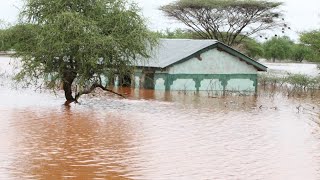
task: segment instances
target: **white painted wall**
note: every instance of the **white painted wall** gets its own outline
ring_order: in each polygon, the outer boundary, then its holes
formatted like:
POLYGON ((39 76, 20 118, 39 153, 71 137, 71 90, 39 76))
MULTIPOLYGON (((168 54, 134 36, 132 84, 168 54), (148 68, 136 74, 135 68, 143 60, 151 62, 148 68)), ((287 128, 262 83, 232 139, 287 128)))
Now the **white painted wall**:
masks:
POLYGON ((134 78, 134 82, 135 88, 140 88, 140 77, 139 76, 135 76, 134 78))
POLYGON ((205 79, 201 81, 201 85, 199 89, 201 91, 209 91, 216 90, 221 91, 223 90, 223 86, 222 86, 220 81, 218 80, 220 79, 205 79))
POLYGON ((255 91, 254 82, 252 80, 246 79, 232 79, 230 80, 229 80, 227 85, 226 90, 235 91, 255 91))
POLYGON ((194 90, 194 91, 196 90, 195 83, 193 79, 178 79, 174 81, 173 82, 173 83, 170 88, 170 90, 194 90))
POLYGON ((169 74, 257 74, 257 70, 253 66, 241 61, 236 57, 229 54, 223 51, 220 51, 216 49, 211 50, 207 51, 200 55, 202 59, 201 61, 197 58, 193 58, 182 63, 174 65, 174 66, 169 68, 169 74))
POLYGON ((155 83, 155 89, 158 90, 165 90, 165 80, 162 78, 158 78, 155 83))

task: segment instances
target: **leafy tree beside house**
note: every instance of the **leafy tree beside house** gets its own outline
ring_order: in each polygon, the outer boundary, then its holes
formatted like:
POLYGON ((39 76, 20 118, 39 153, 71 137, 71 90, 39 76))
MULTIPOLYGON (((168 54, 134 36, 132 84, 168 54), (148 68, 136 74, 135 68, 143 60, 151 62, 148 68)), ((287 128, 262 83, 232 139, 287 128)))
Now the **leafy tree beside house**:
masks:
POLYGON ((21 23, 16 26, 11 28, 12 38, 16 38, 14 48, 17 53, 16 56, 21 57, 22 69, 16 78, 19 80, 27 79, 33 82, 39 79, 44 79, 46 84, 52 89, 62 83, 67 103, 76 102, 81 95, 89 93, 97 87, 107 90, 102 84, 102 77, 110 77, 116 74, 127 73, 132 69, 130 65, 135 61, 137 56, 148 57, 150 48, 156 43, 156 39, 151 35, 146 26, 144 20, 139 14, 139 9, 135 4, 131 4, 124 0, 88 0, 84 1, 72 0, 26 0, 26 4, 21 14, 22 18, 21 23), (78 91, 73 90, 76 85, 78 91))

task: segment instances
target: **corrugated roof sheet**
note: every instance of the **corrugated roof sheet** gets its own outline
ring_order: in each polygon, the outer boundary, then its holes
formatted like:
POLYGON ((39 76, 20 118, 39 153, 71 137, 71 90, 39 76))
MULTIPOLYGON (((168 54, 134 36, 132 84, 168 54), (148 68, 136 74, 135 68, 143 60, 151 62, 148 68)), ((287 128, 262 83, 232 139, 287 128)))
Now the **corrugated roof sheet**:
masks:
POLYGON ((205 48, 218 42, 219 41, 213 40, 201 40, 181 39, 160 39, 158 47, 155 48, 152 53, 150 58, 141 62, 138 62, 137 66, 152 67, 164 68, 181 60, 195 53, 200 50, 205 48))
POLYGON ((150 58, 137 62, 137 66, 143 67, 147 67, 164 68, 176 63, 208 47, 219 44, 221 47, 233 51, 235 56, 240 56, 244 57, 247 62, 248 63, 254 66, 259 70, 265 71, 267 67, 266 67, 237 51, 228 46, 227 46, 220 42, 216 40, 205 40, 183 39, 160 39, 159 44, 156 48, 154 48, 151 54, 150 58))

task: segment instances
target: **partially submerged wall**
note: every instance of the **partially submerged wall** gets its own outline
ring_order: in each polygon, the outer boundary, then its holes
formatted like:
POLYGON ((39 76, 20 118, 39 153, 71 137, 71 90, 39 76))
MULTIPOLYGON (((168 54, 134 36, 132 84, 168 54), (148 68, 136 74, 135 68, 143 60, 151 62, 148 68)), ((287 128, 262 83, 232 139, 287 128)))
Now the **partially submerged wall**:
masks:
MULTIPOLYGON (((252 66, 234 56, 231 55, 226 52, 213 49, 203 53, 199 56, 180 62, 169 67, 164 71, 153 71, 154 75, 153 87, 157 90, 176 90, 180 91, 184 90, 203 91, 251 91, 255 92, 257 89, 257 70, 252 66)), ((144 81, 145 75, 143 71, 141 71, 136 73, 135 80, 136 87, 142 87, 141 85, 144 81)))

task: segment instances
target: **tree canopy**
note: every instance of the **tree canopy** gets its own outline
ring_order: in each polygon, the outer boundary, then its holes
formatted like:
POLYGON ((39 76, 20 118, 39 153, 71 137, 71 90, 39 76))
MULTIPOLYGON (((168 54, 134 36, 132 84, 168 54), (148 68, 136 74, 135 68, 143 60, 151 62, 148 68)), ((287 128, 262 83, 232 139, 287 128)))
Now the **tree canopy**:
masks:
POLYGON ((233 45, 241 42, 244 38, 258 33, 265 30, 269 30, 283 25, 282 16, 281 12, 278 7, 283 4, 279 2, 260 1, 252 0, 180 0, 161 7, 160 8, 166 15, 183 23, 197 33, 200 37, 208 39, 217 39, 229 45, 233 45), (241 38, 236 38, 241 35, 241 38))
POLYGON ((315 57, 315 53, 310 47, 303 44, 294 44, 292 47, 292 59, 296 61, 302 62, 304 60, 316 60, 314 59, 315 57))
POLYGON ((279 60, 290 59, 291 57, 292 50, 292 46, 294 43, 287 37, 273 37, 273 38, 269 40, 264 43, 264 47, 265 57, 268 59, 272 59, 274 62, 277 58, 279 60))
POLYGON ((310 46, 312 48, 317 52, 320 53, 320 30, 312 30, 314 31, 306 32, 302 33, 300 36, 300 41, 305 44, 310 46))
POLYGON ((107 88, 102 85, 102 77, 111 77, 117 74, 124 74, 129 72, 132 64, 136 60, 138 56, 147 57, 149 54, 149 49, 156 43, 156 39, 151 35, 146 26, 144 20, 139 14, 139 8, 134 4, 129 3, 124 0, 26 0, 26 4, 21 14, 21 23, 11 28, 12 38, 16 38, 14 46, 17 56, 21 57, 22 67, 22 71, 18 74, 17 79, 23 79, 26 77, 31 81, 43 78, 49 87, 55 87, 62 83, 67 102, 76 102, 80 95, 88 93, 96 87, 107 88), (72 86, 77 86, 78 91, 74 96, 72 86))
POLYGON ((6 51, 10 50, 11 46, 10 40, 8 36, 7 29, 8 24, 4 22, 4 21, 0 19, 0 51, 6 51))
POLYGON ((244 50, 243 49, 244 54, 248 55, 249 57, 256 58, 263 57, 264 55, 264 50, 262 44, 253 39, 249 38, 246 38, 242 43, 241 45, 243 46, 244 50))
POLYGON ((6 50, 10 49, 10 45, 8 45, 6 35, 6 30, 0 29, 0 51, 8 51, 6 50))
POLYGON ((197 36, 194 32, 178 28, 178 29, 173 30, 167 29, 164 31, 159 31, 153 32, 156 37, 160 38, 177 39, 197 39, 201 38, 197 36))

